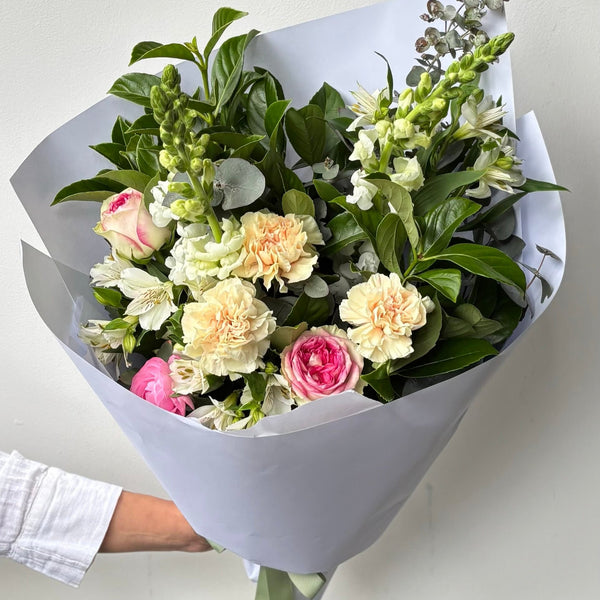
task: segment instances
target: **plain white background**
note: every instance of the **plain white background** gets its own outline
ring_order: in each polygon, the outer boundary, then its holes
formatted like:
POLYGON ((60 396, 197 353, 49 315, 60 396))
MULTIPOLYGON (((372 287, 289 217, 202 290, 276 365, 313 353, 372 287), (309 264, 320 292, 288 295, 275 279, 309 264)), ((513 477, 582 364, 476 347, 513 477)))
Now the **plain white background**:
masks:
MULTIPOLYGON (((568 238, 568 259, 565 280, 555 301, 479 395, 460 428, 389 529, 374 547, 340 567, 326 596, 332 600, 422 600, 532 600, 597 599, 600 595, 600 468, 600 404, 597 389, 600 325, 597 313, 599 288, 597 274, 600 165, 598 107, 600 76, 598 71, 600 6, 595 0, 511 0, 507 5, 509 27, 518 34, 512 52, 517 113, 536 109, 559 181, 573 192, 563 196, 568 238)), ((7 180, 36 144, 63 123, 101 98, 114 80, 126 70, 131 47, 143 38, 167 42, 207 37, 217 1, 115 0, 1 0, 0 77, 0 158, 1 234, 0 289, 2 311, 0 449, 18 449, 26 456, 92 477, 111 481, 137 491, 162 495, 160 486, 37 316, 27 294, 20 264, 20 237, 39 245, 38 238, 7 180)), ((79 590, 72 590, 6 560, 0 561, 0 596, 6 600, 82 598, 86 600, 251 599, 254 592, 236 556, 211 554, 202 556, 150 554, 99 556, 79 590)), ((232 29, 236 34, 252 27, 265 31, 375 3, 367 0, 239 0, 232 5, 252 14, 232 29)), ((426 0, 407 0, 407 13, 418 19, 426 0)), ((376 24, 366 22, 356 36, 377 36, 376 24)), ((397 40, 411 52, 413 40, 397 40)), ((198 457, 199 470, 206 457, 198 457)))

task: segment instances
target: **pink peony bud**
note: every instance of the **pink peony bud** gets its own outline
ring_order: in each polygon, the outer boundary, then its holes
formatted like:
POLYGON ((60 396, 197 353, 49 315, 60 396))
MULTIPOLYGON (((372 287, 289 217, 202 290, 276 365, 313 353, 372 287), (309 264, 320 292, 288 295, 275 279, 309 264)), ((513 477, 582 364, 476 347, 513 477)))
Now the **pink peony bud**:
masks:
POLYGON ((300 335, 295 342, 285 348, 281 355, 281 370, 293 391, 300 399, 311 400, 349 390, 359 390, 363 387, 360 378, 363 366, 363 358, 358 352, 353 342, 348 339, 343 330, 333 327, 314 328, 300 335))
POLYGON ((167 411, 184 416, 186 411, 186 405, 193 409, 194 407, 193 403, 189 396, 172 396, 173 392, 173 383, 170 376, 169 364, 157 356, 148 360, 134 376, 132 380, 131 388, 131 392, 151 403, 167 411))
POLYGON ((122 257, 130 259, 141 259, 149 257, 154 251, 162 247, 170 239, 171 232, 168 227, 157 227, 153 222, 151 216, 144 203, 142 192, 129 188, 106 199, 101 206, 101 215, 100 220, 94 229, 97 234, 107 239, 111 245, 122 257))

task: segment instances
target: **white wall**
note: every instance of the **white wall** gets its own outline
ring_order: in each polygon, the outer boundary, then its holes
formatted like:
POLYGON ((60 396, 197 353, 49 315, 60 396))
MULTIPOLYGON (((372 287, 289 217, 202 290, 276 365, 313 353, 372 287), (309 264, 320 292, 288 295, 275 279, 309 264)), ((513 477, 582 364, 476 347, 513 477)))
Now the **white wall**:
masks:
MULTIPOLYGON (((518 113, 534 108, 543 128, 558 180, 573 192, 564 196, 569 256, 565 280, 556 300, 481 393, 453 439, 385 535, 373 548, 340 567, 326 596, 332 600, 372 599, 531 600, 597 599, 600 595, 600 517, 599 502, 600 406, 596 374, 600 361, 597 260, 599 248, 600 126, 598 121, 600 5, 594 0, 512 0, 508 5, 509 26, 519 35, 512 51, 518 113)), ((36 315, 27 294, 20 264, 19 238, 37 243, 37 237, 7 179, 42 138, 100 98, 125 68, 132 45, 141 39, 173 40, 206 39, 210 16, 220 3, 215 0, 128 0, 0 0, 0 80, 0 193, 2 198, 0 283, 2 296, 0 447, 92 477, 108 480, 145 493, 163 494, 159 485, 36 315)), ((77 592, 6 560, 0 561, 0 597, 7 600, 84 598, 88 600, 250 599, 254 592, 235 556, 137 555, 100 556, 77 592)), ((376 2, 364 0, 260 0, 236 0, 234 7, 252 12, 235 30, 239 32, 252 26, 265 31, 376 2)), ((425 0, 408 0, 415 18, 424 10, 425 0)), ((376 24, 367 24, 357 35, 376 36, 376 24)))

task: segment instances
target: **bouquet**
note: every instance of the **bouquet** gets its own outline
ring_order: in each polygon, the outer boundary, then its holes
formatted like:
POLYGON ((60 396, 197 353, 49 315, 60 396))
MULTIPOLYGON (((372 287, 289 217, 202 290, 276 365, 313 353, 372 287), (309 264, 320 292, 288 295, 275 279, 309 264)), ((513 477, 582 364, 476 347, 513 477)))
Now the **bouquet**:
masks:
MULTIPOLYGON (((423 18, 430 25, 416 43, 420 57, 398 93, 389 56, 381 56, 386 83, 374 92, 359 85, 349 103, 330 83, 323 83, 304 106, 293 108, 279 73, 266 63, 246 69, 256 31, 222 41, 228 25, 245 14, 227 7, 213 17, 213 35, 202 49, 196 39, 184 44, 141 42, 132 50, 131 63, 155 57, 179 59, 194 70, 168 65, 159 76, 133 72, 118 79, 109 92, 142 108, 113 121, 111 139, 91 145, 108 162, 95 176, 61 186, 50 209, 71 217, 83 205, 88 219, 96 211, 94 232, 110 244, 92 249, 91 294, 85 276, 56 261, 54 269, 29 249, 25 254, 29 285, 39 309, 197 531, 262 566, 259 593, 295 587, 312 597, 323 579, 296 575, 330 570, 377 539, 454 430, 491 363, 528 313, 528 288, 536 283, 540 306, 560 280, 560 247, 523 242, 518 203, 529 194, 561 188, 524 175, 503 99, 487 95, 481 77, 510 46, 512 34, 486 35, 481 22, 485 3, 492 10, 498 3, 465 2, 458 10, 430 0, 423 18), (53 300, 72 305, 71 320, 51 307, 31 283, 42 273, 53 282, 53 300), (237 500, 248 504, 248 525, 236 530, 213 510, 235 506, 237 500), (204 478, 190 481, 193 466, 182 455, 216 457, 204 478), (261 514, 263 498, 272 496, 281 504, 267 517, 261 514), (290 515, 286 507, 301 489, 303 511, 290 515), (322 490, 318 512, 307 483, 322 490), (337 443, 340 454, 322 458, 337 443), (327 543, 314 550, 325 530, 327 543), (431 24, 443 19, 444 32, 431 24)), ((368 10, 373 13, 398 10, 397 2, 368 10)), ((359 19, 357 11, 339 17, 359 19)))

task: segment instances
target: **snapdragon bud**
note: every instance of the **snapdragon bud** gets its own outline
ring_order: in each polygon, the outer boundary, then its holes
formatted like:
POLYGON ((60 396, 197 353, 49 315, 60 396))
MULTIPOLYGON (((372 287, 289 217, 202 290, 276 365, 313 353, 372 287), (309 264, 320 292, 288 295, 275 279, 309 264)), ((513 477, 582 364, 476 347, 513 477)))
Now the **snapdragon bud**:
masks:
POLYGON ((181 80, 180 74, 177 70, 174 65, 168 64, 163 70, 161 81, 164 86, 168 88, 172 89, 179 85, 181 80))
POLYGON ((203 173, 203 181, 206 187, 212 187, 213 182, 215 177, 215 167, 213 162, 209 159, 205 159, 202 161, 203 173))
POLYGON ((125 335, 123 339, 122 346, 125 353, 129 354, 133 352, 135 348, 136 344, 136 338, 132 333, 128 331, 125 335))

